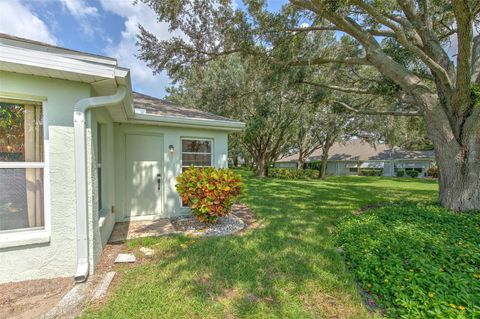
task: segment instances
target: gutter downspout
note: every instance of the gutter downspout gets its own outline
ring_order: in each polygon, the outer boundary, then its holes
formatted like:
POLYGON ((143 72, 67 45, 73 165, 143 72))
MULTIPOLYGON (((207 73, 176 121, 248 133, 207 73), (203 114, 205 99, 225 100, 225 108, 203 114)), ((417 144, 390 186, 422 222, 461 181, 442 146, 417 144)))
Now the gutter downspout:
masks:
POLYGON ((127 91, 126 86, 119 86, 115 94, 110 96, 104 96, 85 98, 78 101, 74 107, 74 133, 75 167, 76 206, 77 249, 77 270, 74 279, 77 284, 87 280, 89 273, 89 257, 88 236, 87 185, 86 137, 85 124, 85 115, 86 111, 92 108, 96 108, 120 103, 125 98, 127 91))

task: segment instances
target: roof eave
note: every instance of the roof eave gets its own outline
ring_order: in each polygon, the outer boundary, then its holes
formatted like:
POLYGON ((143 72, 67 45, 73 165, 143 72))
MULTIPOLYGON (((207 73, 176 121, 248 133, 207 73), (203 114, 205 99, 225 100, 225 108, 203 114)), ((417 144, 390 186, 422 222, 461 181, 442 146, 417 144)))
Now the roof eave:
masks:
POLYGON ((241 131, 245 128, 245 123, 241 122, 233 121, 229 121, 206 119, 174 116, 158 115, 139 114, 135 113, 132 120, 136 122, 142 122, 148 124, 161 124, 169 126, 191 127, 198 128, 221 130, 232 132, 236 132, 241 131))

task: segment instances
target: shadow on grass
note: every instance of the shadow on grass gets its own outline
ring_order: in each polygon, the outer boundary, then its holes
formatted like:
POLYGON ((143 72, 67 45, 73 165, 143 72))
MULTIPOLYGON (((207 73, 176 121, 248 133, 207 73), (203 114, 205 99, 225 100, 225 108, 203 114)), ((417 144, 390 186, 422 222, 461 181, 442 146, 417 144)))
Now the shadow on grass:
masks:
POLYGON ((239 236, 216 238, 191 238, 180 236, 134 241, 133 245, 151 245, 156 251, 155 261, 124 272, 121 281, 104 307, 90 310, 85 317, 142 318, 146 317, 171 318, 199 317, 204 318, 316 318, 320 317, 359 318, 368 317, 367 311, 363 306, 351 275, 345 271, 342 257, 336 252, 332 239, 333 227, 340 219, 367 204, 403 199, 432 201, 435 197, 435 186, 424 181, 400 183, 392 179, 365 177, 337 177, 322 181, 290 181, 252 178, 245 175, 245 193, 240 200, 252 208, 262 227, 239 236))

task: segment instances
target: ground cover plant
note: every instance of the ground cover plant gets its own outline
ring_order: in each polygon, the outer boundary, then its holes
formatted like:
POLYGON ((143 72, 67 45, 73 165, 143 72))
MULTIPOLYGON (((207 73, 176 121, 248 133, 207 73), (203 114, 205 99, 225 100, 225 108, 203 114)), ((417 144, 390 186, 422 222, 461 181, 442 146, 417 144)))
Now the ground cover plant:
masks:
POLYGON ((245 188, 240 200, 251 208, 256 216, 259 226, 240 235, 212 238, 193 238, 179 235, 166 237, 140 239, 129 242, 129 249, 137 253, 140 246, 151 247, 156 253, 149 263, 117 267, 119 281, 113 288, 107 300, 100 306, 89 309, 83 318, 302 318, 372 318, 364 305, 353 274, 346 269, 344 258, 337 251, 338 244, 333 241, 335 227, 342 219, 363 207, 395 200, 432 201, 436 198, 438 189, 436 181, 429 179, 400 179, 396 178, 349 176, 330 177, 325 181, 313 180, 286 180, 267 178, 254 178, 250 172, 242 172, 245 188))
POLYGON ((343 249, 348 267, 364 289, 380 308, 384 308, 388 317, 397 318, 479 318, 480 314, 480 214, 453 213, 435 204, 399 203, 375 209, 346 219, 337 226, 336 241, 343 249))

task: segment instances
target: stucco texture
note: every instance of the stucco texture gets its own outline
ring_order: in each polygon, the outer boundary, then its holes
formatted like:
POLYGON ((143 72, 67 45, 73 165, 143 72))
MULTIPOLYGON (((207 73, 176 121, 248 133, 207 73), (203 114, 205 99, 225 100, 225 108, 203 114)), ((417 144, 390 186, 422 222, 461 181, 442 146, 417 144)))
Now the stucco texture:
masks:
POLYGON ((0 93, 10 96, 17 96, 20 101, 24 96, 35 97, 46 100, 43 104, 44 117, 49 125, 45 139, 45 156, 48 160, 47 167, 50 183, 50 199, 45 198, 49 203, 50 210, 44 213, 50 215, 50 224, 45 226, 51 230, 50 241, 40 244, 0 249, 0 283, 33 279, 73 276, 76 265, 75 193, 74 183, 73 134, 73 106, 78 100, 90 96, 90 89, 88 84, 5 72, 0 72, 0 93))

